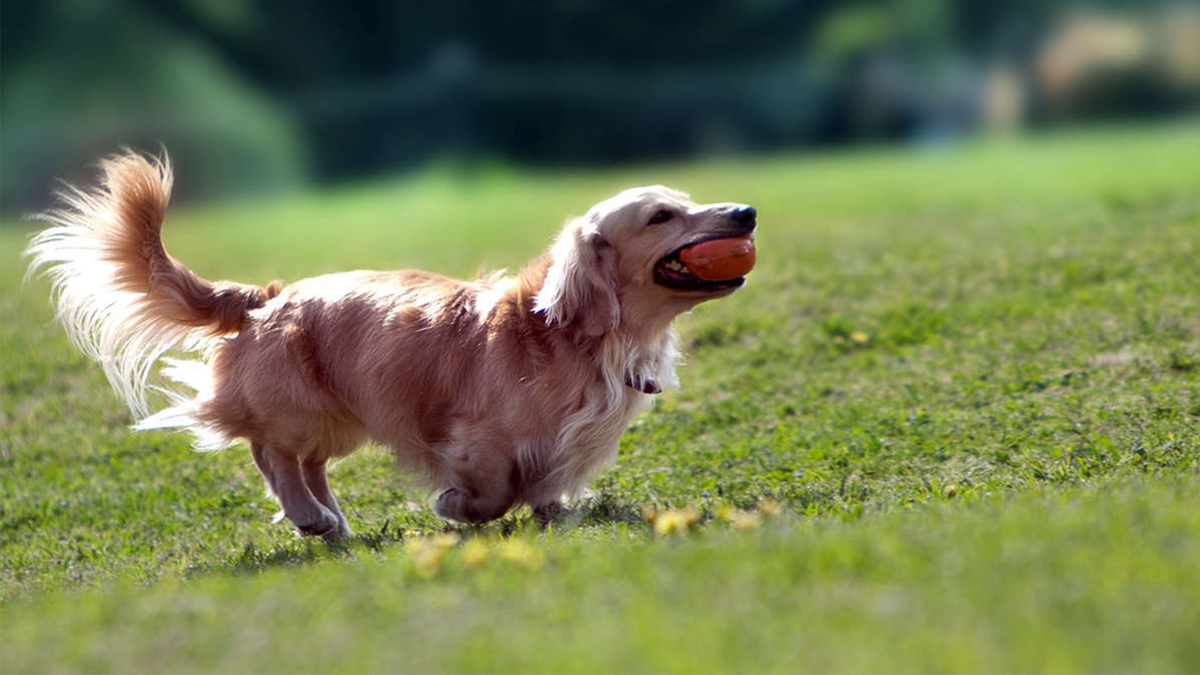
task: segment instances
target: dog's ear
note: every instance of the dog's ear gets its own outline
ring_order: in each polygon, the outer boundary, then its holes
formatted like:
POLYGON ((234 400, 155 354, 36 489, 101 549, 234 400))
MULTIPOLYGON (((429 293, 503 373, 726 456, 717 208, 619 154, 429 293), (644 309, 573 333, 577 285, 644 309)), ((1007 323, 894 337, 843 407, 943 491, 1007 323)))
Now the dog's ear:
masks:
POLYGON ((620 320, 620 309, 617 291, 617 257, 615 249, 600 236, 595 223, 582 219, 576 219, 567 225, 551 248, 551 263, 542 285, 534 300, 534 311, 545 313, 547 323, 561 325, 576 324, 586 335, 597 336, 617 328, 620 320))

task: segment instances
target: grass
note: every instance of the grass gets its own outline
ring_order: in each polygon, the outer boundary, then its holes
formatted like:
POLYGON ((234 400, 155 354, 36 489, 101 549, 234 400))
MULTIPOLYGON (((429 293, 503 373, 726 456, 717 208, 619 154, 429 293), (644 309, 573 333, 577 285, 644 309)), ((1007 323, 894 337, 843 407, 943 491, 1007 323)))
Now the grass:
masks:
POLYGON ((51 319, 44 282, 20 286, 24 225, 0 228, 0 416, 0 670, 24 671, 797 671, 1197 671, 1200 620, 1200 264, 1200 126, 1190 121, 1152 128, 1112 128, 912 151, 879 150, 553 174, 450 170, 261 202, 172 211, 165 234, 170 251, 205 276, 259 282, 348 268, 420 266, 463 276, 484 267, 517 267, 545 246, 562 218, 632 183, 661 182, 684 188, 700 201, 746 201, 760 208, 760 266, 734 298, 705 305, 679 323, 688 356, 681 391, 668 393, 624 435, 620 460, 565 526, 539 534, 522 511, 482 529, 449 529, 433 517, 422 493, 406 489, 378 449, 358 453, 330 475, 359 537, 345 548, 301 541, 277 524, 245 450, 195 455, 182 436, 138 434, 97 368, 73 351, 51 319))

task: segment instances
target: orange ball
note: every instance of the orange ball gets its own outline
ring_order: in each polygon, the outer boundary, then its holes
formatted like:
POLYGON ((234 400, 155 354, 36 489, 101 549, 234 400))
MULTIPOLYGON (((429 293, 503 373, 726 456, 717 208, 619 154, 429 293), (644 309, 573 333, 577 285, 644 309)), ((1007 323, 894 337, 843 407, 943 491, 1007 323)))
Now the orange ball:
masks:
POLYGON ((753 240, 749 238, 728 238, 710 240, 691 246, 680 251, 679 258, 692 274, 704 281, 725 281, 742 277, 753 269, 756 261, 756 251, 753 240))

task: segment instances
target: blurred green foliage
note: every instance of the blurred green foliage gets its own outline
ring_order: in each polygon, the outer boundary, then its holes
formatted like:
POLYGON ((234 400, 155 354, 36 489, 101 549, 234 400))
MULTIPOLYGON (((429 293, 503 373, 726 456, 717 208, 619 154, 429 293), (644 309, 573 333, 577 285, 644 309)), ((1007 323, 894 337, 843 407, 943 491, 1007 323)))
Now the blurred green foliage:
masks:
POLYGON ((429 3, 219 0, 67 0, 53 3, 11 2, 0 5, 0 207, 7 211, 45 207, 52 177, 82 178, 86 164, 126 143, 149 150, 166 143, 181 169, 181 198, 276 189, 313 180, 341 180, 449 157, 470 167, 480 159, 574 165, 740 152, 864 140, 941 140, 991 126, 1021 126, 1100 115, 1162 114, 1191 108, 1200 98, 1200 56, 1187 46, 1200 40, 1200 7, 1194 2, 1105 2, 1094 16, 1067 2, 914 0, 666 0, 648 3, 557 0, 487 3, 452 0, 429 3))
MULTIPOLYGON (((180 198, 293 187, 308 175, 307 155, 302 137, 283 111, 269 97, 228 68, 202 43, 163 32, 151 18, 104 2, 31 3, 27 8, 43 14, 37 25, 41 33, 22 37, 38 41, 29 47, 5 45, 3 61, 3 95, 0 99, 3 139, 0 161, 5 207, 47 204, 52 176, 80 177, 95 160, 126 145, 152 151, 167 142, 173 155, 182 160, 178 190, 180 198)), ((13 6, 5 4, 4 26, 8 29, 13 6)))

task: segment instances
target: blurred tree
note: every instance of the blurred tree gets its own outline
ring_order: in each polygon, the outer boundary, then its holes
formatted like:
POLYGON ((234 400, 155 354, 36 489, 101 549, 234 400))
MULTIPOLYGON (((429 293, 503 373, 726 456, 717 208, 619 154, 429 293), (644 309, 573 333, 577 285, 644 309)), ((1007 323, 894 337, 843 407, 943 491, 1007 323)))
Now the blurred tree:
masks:
POLYGON ((7 211, 45 207, 54 176, 79 180, 97 158, 125 144, 154 152, 165 143, 189 180, 179 181, 180 198, 272 189, 300 184, 308 174, 304 143, 287 116, 277 105, 216 62, 202 44, 162 29, 150 19, 101 4, 76 0, 72 2, 4 4, 0 113, 4 137, 0 149, 0 200, 7 211))
POLYGON ((430 3, 279 1, 238 5, 238 12, 216 10, 208 3, 190 0, 136 0, 139 9, 181 33, 197 36, 268 94, 293 111, 311 145, 320 177, 331 178, 410 163, 447 148, 465 154, 484 152, 540 161, 593 161, 689 153, 722 134, 739 136, 726 142, 754 147, 803 140, 797 125, 813 86, 797 68, 779 67, 797 56, 814 19, 837 4, 834 0, 726 2, 722 0, 668 0, 646 3, 546 0, 505 3, 475 3, 457 0, 430 3), (786 79, 770 82, 747 75, 763 68, 786 79), (774 109, 756 102, 780 100, 793 105, 774 109))
MULTIPOLYGON (((743 0, 658 0, 647 2, 584 0, 516 0, 504 3, 283 0, 64 0, 55 3, 13 2, 0 3, 0 163, 4 209, 42 202, 46 178, 124 143, 153 148, 161 140, 201 179, 182 183, 202 193, 286 185, 305 179, 336 180, 422 162, 439 154, 468 158, 491 155, 542 163, 592 163, 872 139, 930 138, 964 133, 997 116, 983 107, 1003 99, 1008 120, 1087 116, 1097 111, 1146 114, 1181 109, 1197 101, 1189 60, 1190 24, 1173 20, 1172 56, 1153 57, 1134 70, 1087 70, 1098 81, 1081 86, 1066 107, 1048 102, 1048 87, 1035 85, 1044 66, 1043 43, 1057 25, 1069 0, 743 0)), ((1145 16, 1180 0, 1109 0, 1103 6, 1131 16, 1145 16)))

